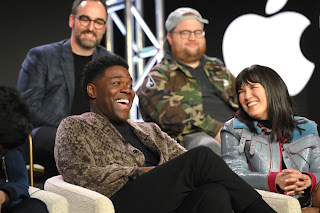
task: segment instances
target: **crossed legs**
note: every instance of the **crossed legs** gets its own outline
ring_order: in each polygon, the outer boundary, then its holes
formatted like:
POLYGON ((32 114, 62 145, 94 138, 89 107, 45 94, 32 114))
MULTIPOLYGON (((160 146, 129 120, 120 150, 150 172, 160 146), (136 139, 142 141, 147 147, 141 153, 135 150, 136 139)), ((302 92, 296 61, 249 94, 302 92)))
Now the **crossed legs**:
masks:
POLYGON ((182 212, 192 206, 188 212, 212 213, 213 209, 219 209, 219 212, 243 212, 250 213, 256 212, 265 213, 274 212, 262 199, 260 195, 249 185, 233 172, 232 172, 224 161, 209 148, 200 146, 196 148, 192 149, 178 157, 167 162, 155 168, 134 180, 130 181, 121 189, 115 194, 111 198, 117 213, 135 212, 144 213, 150 212, 157 213, 182 212))

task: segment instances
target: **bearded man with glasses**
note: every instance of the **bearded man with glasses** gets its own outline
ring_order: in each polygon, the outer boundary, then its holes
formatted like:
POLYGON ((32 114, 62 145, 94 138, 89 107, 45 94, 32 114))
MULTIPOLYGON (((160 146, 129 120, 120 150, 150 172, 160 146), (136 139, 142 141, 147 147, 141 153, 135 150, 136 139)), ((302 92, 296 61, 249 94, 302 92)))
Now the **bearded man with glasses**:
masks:
POLYGON ((164 45, 165 56, 159 64, 155 65, 145 78, 137 93, 139 97, 139 108, 144 121, 151 121, 156 123, 167 133, 187 149, 191 149, 197 146, 202 145, 210 147, 216 153, 221 156, 221 146, 220 131, 223 124, 235 111, 238 107, 237 95, 234 88, 234 77, 219 59, 211 57, 205 56, 206 46, 206 41, 204 28, 204 24, 209 24, 208 20, 204 19, 197 10, 190 8, 179 8, 169 14, 166 22, 167 38, 164 45))
MULTIPOLYGON (((29 51, 22 65, 17 85, 18 90, 29 106, 34 127, 32 132, 34 144, 34 162, 43 165, 45 169, 45 179, 59 174, 56 167, 53 153, 56 130, 62 119, 70 115, 81 114, 90 110, 86 97, 81 93, 80 84, 81 73, 85 64, 93 59, 103 55, 108 55, 113 54, 105 49, 100 43, 106 30, 107 12, 106 0, 74 0, 71 13, 69 17, 69 26, 71 29, 71 38, 63 40, 59 42, 44 45, 33 48, 29 51)), ((25 150, 27 154, 29 150, 25 150)))

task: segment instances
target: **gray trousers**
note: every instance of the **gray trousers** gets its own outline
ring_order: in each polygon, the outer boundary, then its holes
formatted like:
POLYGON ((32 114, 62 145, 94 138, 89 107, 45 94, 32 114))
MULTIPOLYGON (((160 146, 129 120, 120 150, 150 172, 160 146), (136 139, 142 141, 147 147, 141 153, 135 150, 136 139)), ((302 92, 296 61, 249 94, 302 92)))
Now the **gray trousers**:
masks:
POLYGON ((197 133, 192 133, 184 136, 183 140, 184 144, 184 147, 188 150, 200 146, 204 146, 208 147, 212 150, 219 156, 221 156, 221 144, 216 139, 209 135, 203 132, 195 132, 197 133))

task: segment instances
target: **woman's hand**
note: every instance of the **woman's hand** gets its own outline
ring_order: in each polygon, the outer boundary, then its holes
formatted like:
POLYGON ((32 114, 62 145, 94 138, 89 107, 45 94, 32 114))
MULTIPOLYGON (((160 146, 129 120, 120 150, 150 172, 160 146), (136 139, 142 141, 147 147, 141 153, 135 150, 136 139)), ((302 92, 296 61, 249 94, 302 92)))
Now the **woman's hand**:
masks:
POLYGON ((283 190, 284 190, 286 195, 303 194, 305 189, 306 189, 311 186, 312 181, 309 175, 302 174, 301 172, 293 169, 284 169, 282 172, 278 173, 277 177, 276 178, 276 184, 283 190))

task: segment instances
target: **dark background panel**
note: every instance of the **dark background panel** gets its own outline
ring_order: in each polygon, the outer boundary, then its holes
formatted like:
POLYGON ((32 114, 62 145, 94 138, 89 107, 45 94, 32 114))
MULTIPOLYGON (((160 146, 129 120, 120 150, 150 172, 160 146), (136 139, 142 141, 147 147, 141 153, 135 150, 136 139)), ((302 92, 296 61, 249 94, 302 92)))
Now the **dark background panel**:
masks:
MULTIPOLYGON (((59 41, 70 37, 70 29, 68 25, 68 19, 73 1, 69 0, 43 1, 37 0, 32 0, 28 1, 8 1, 6 6, 1 7, 0 20, 2 20, 0 37, 1 41, 0 62, 1 67, 0 74, 0 85, 5 85, 15 87, 22 62, 29 49, 35 46, 59 41)), ((197 0, 164 0, 165 9, 164 13, 165 19, 173 9, 184 6, 192 7, 198 10, 204 18, 208 19, 210 23, 206 26, 207 50, 206 55, 213 56, 223 59, 222 50, 222 39, 225 31, 229 23, 242 14, 253 13, 265 16, 265 6, 268 0, 229 0, 219 1, 197 0)), ((279 11, 295 11, 304 15, 310 20, 311 24, 306 30, 301 38, 301 49, 306 58, 311 61, 316 65, 311 79, 303 91, 299 94, 293 97, 297 107, 299 114, 303 115, 320 123, 320 100, 318 96, 320 89, 320 26, 319 22, 320 12, 320 0, 288 0, 287 4, 279 11)), ((155 34, 155 4, 153 0, 144 0, 144 14, 146 23, 155 34)), ((125 40, 117 28, 115 27, 115 37, 114 52, 125 57, 125 40)), ((119 11, 119 15, 124 21, 123 11, 119 11)), ((146 46, 149 42, 146 38, 146 46)))

